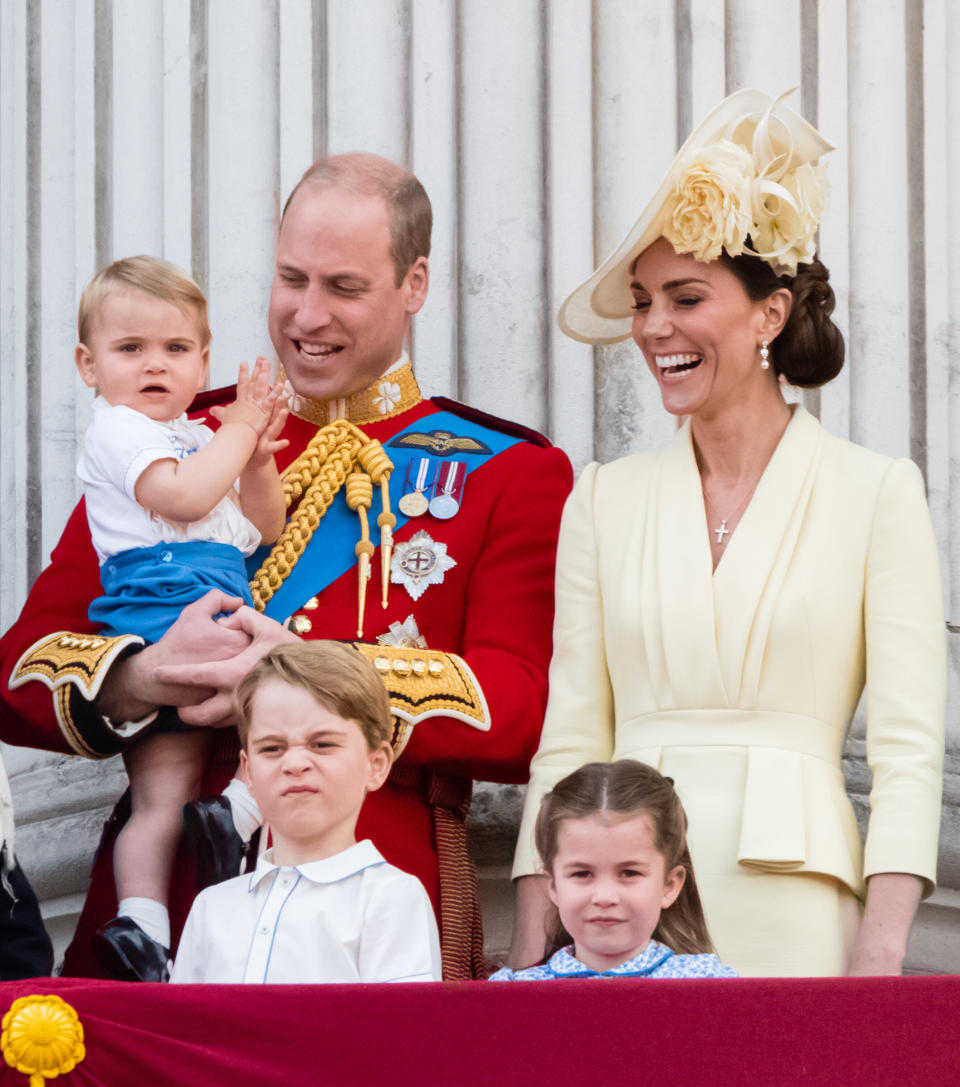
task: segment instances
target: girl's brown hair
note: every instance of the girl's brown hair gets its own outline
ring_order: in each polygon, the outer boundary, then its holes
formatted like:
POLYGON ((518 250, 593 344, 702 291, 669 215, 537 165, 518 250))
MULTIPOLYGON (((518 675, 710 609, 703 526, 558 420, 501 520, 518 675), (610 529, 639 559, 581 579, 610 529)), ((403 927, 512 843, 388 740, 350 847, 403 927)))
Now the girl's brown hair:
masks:
MULTIPOLYGON (((628 817, 645 814, 649 816, 653 826, 655 849, 664 856, 668 872, 679 865, 685 869, 685 880, 676 901, 662 911, 653 938, 681 954, 711 953, 715 950, 709 935, 686 841, 687 818, 672 781, 650 766, 635 760, 623 759, 612 763, 598 762, 587 764, 561 780, 543 799, 535 826, 535 843, 545 872, 552 878, 553 865, 558 849, 558 834, 564 820, 585 818, 596 814, 628 817)), ((550 942, 548 955, 571 942, 555 909, 553 923, 548 935, 550 942)))

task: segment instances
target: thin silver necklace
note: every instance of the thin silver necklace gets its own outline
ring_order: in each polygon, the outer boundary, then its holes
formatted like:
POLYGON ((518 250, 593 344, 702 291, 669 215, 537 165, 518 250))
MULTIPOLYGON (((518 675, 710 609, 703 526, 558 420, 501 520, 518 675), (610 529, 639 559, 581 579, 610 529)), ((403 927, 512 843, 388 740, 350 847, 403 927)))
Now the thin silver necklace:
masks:
MULTIPOLYGON (((708 530, 715 535, 718 546, 724 546, 727 541, 723 538, 730 535, 731 531, 726 527, 728 522, 738 516, 748 503, 756 487, 756 481, 746 489, 738 505, 725 516, 720 516, 720 524, 715 528, 708 530)), ((704 493, 705 503, 710 507, 714 514, 718 516, 714 502, 704 493)))

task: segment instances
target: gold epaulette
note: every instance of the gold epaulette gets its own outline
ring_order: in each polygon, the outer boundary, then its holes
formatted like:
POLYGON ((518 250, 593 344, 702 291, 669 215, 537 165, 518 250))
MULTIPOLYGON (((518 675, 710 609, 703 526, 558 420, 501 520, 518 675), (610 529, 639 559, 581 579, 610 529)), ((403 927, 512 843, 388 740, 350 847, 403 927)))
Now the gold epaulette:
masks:
POLYGON ((58 725, 71 748, 79 754, 89 757, 101 757, 114 752, 97 750, 86 742, 75 722, 70 703, 70 692, 75 689, 87 703, 92 703, 98 695, 104 678, 115 661, 128 647, 144 645, 143 639, 134 635, 108 636, 58 631, 35 642, 19 658, 12 672, 8 686, 13 689, 37 680, 54 693, 53 703, 58 725))
POLYGON ((385 683, 393 714, 399 721, 393 744, 397 755, 405 745, 413 726, 425 719, 441 716, 453 718, 479 730, 488 731, 491 725, 488 707, 480 685, 466 662, 459 656, 437 650, 355 643, 355 647, 372 663, 385 683))

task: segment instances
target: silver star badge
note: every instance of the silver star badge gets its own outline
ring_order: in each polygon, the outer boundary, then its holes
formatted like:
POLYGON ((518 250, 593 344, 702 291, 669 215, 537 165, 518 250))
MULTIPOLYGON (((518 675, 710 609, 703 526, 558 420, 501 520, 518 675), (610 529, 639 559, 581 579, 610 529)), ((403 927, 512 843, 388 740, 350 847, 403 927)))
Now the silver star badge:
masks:
POLYGON ((390 624, 388 632, 382 634, 377 637, 377 642, 382 645, 389 645, 401 648, 427 648, 426 639, 420 634, 415 617, 412 613, 401 623, 396 621, 390 624))
POLYGON ((446 544, 435 542, 425 530, 414 534, 409 541, 396 544, 391 566, 391 583, 403 585, 414 600, 418 600, 429 586, 442 583, 446 572, 457 564, 448 554, 446 544))

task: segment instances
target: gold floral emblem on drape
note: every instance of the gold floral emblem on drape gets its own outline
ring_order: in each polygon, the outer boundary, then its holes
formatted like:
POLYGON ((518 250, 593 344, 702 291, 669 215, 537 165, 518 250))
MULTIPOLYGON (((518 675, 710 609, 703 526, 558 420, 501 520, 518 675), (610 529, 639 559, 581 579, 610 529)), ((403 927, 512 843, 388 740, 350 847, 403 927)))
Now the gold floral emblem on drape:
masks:
POLYGON ((3 1018, 0 1042, 4 1059, 14 1069, 30 1077, 30 1087, 43 1087, 44 1081, 69 1072, 84 1058, 83 1028, 73 1007, 56 995, 32 995, 15 1000, 3 1018))

